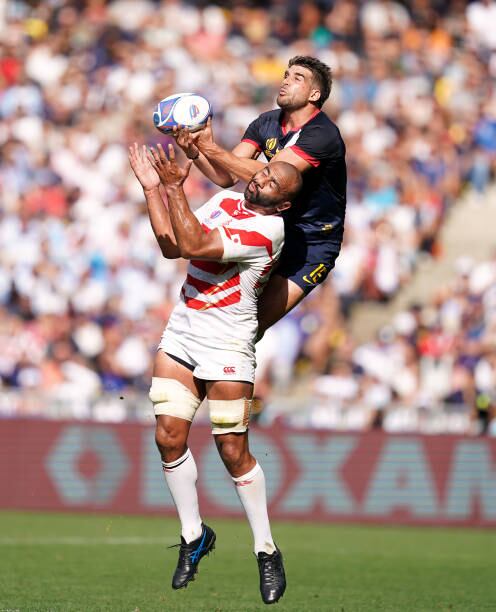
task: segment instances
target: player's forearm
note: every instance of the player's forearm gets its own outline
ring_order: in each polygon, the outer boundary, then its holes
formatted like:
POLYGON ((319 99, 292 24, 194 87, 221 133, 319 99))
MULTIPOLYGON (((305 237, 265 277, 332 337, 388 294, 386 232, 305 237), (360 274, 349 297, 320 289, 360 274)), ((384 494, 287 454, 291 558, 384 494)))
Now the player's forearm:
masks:
POLYGON ((152 229, 164 257, 169 258, 177 258, 179 255, 175 237, 168 210, 166 208, 158 187, 151 190, 144 190, 148 213, 152 229))
POLYGON ((212 143, 200 150, 208 160, 231 174, 233 174, 243 181, 248 182, 254 174, 266 165, 266 163, 250 158, 239 157, 221 147, 215 143, 212 143))
POLYGON ((210 180, 217 185, 223 188, 228 188, 234 185, 236 181, 236 178, 219 164, 212 160, 210 160, 200 151, 198 158, 194 159, 195 166, 210 180))
POLYGON ((201 251, 202 244, 206 236, 200 223, 190 209, 182 186, 173 186, 167 185, 165 188, 169 205, 169 214, 172 227, 176 240, 180 256, 187 259, 195 256, 198 251, 201 251))

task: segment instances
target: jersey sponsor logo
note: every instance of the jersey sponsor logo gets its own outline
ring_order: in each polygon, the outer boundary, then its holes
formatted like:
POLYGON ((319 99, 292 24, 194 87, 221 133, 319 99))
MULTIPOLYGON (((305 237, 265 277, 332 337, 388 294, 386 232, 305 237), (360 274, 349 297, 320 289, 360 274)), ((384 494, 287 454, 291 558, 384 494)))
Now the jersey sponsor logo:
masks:
POLYGON ((303 276, 303 280, 308 283, 312 285, 316 285, 322 281, 327 273, 327 269, 325 265, 321 263, 311 272, 307 275, 303 276))
POLYGON ((236 369, 235 366, 225 366, 223 369, 224 374, 234 374, 236 373, 236 369))
POLYGON ((217 209, 212 212, 210 216, 210 219, 214 219, 219 217, 222 213, 223 212, 217 209))

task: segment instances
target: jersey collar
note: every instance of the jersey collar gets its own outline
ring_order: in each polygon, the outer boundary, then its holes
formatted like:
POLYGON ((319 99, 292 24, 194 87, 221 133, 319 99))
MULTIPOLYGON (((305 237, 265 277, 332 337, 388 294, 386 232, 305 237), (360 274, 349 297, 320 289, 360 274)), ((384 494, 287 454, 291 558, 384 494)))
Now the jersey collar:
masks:
MULTIPOLYGON (((321 109, 317 108, 315 110, 309 118, 302 124, 289 131, 294 132, 295 132, 299 131, 302 127, 308 123, 316 116, 321 112, 321 109)), ((281 126, 284 137, 285 136, 289 133, 286 127, 286 123, 284 115, 284 111, 281 110, 281 126)))

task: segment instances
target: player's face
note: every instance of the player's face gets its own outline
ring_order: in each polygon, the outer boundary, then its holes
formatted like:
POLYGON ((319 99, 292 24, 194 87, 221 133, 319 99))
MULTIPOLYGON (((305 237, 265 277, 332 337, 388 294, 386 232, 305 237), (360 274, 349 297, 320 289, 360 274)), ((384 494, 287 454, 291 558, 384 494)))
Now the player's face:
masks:
POLYGON ((269 164, 253 176, 247 185, 244 193, 245 201, 250 204, 253 204, 268 211, 277 212, 277 207, 287 200, 287 181, 284 175, 276 165, 273 167, 269 164))
POLYGON ((311 101, 315 102, 319 98, 320 94, 319 90, 315 88, 314 78, 312 72, 307 68, 297 65, 293 65, 286 70, 279 92, 277 99, 277 104, 284 110, 295 110, 304 107, 311 101))

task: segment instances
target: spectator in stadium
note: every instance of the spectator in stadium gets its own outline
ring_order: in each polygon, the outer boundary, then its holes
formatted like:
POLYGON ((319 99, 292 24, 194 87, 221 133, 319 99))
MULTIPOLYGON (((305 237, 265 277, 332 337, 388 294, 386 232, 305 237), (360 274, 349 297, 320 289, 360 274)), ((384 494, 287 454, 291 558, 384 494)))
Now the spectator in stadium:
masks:
POLYGON ((145 146, 141 151, 136 144, 129 151, 130 164, 143 189, 153 230, 165 258, 182 257, 190 261, 180 301, 171 315, 156 356, 150 394, 156 417, 156 441, 161 454, 164 473, 181 521, 182 532, 178 564, 172 582, 174 589, 185 587, 194 577, 200 560, 214 548, 216 533, 201 521, 196 488, 197 472, 193 456, 187 444, 191 423, 202 400, 207 398, 213 435, 220 455, 232 478, 253 532, 255 553, 259 567, 261 596, 266 604, 274 603, 283 595, 286 585, 281 553, 273 541, 268 518, 264 475, 262 469, 248 449, 248 431, 255 365, 254 343, 257 331, 257 297, 281 251, 284 238, 284 224, 279 214, 290 207, 301 186, 301 175, 292 165, 284 162, 276 163, 255 173, 248 183, 244 195, 230 191, 221 191, 194 215, 190 209, 183 190, 192 162, 181 168, 176 162, 173 146, 169 145, 169 160, 160 145, 158 152, 153 149, 153 165, 147 157, 145 146), (168 203, 166 208, 160 192, 160 180, 164 186, 168 203))

